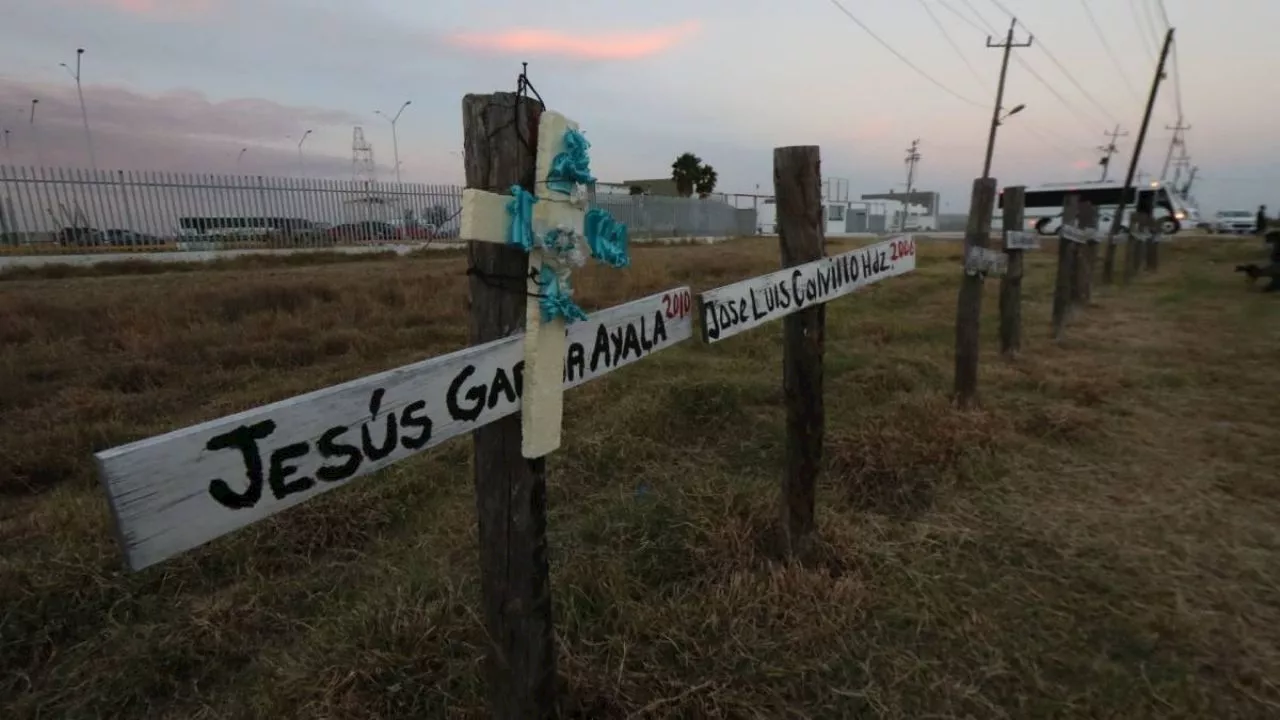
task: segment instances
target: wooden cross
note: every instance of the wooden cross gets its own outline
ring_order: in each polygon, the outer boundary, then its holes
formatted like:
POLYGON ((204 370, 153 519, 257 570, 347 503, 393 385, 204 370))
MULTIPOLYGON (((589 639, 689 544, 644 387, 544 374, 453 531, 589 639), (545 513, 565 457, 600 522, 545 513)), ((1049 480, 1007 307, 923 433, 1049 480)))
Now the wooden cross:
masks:
POLYGON ((466 188, 463 193, 460 238, 466 240, 520 245, 530 253, 524 353, 522 408, 522 455, 527 458, 543 457, 560 446, 563 412, 562 374, 567 322, 585 317, 571 300, 570 268, 584 262, 580 246, 586 231, 592 256, 619 268, 627 265, 625 228, 599 209, 586 211, 585 185, 594 183, 587 166, 586 143, 578 132, 578 124, 558 113, 546 110, 540 117, 536 163, 536 188, 532 197, 516 186, 510 196, 466 188), (595 241, 603 234, 614 245, 601 252, 595 241))

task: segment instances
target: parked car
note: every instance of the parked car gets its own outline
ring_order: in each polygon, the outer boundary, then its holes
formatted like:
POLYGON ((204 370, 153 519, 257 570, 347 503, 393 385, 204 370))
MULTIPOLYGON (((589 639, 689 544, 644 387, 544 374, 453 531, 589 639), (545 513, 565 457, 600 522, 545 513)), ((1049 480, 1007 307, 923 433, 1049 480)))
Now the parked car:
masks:
POLYGON ((351 242, 381 240, 393 240, 397 238, 397 229, 389 223, 377 221, 361 221, 363 222, 348 223, 332 227, 326 231, 327 236, 336 241, 351 242))
POLYGON ((88 227, 64 227, 57 235, 58 244, 64 246, 100 246, 106 243, 104 234, 99 229, 88 227))
POLYGON ((105 233, 106 244, 113 246, 129 247, 134 246, 161 246, 164 242, 161 238, 151 235, 123 229, 107 229, 105 233))
POLYGON ((1212 228, 1215 233, 1227 233, 1246 234, 1255 232, 1257 226, 1255 213, 1247 210, 1224 210, 1216 213, 1212 228))

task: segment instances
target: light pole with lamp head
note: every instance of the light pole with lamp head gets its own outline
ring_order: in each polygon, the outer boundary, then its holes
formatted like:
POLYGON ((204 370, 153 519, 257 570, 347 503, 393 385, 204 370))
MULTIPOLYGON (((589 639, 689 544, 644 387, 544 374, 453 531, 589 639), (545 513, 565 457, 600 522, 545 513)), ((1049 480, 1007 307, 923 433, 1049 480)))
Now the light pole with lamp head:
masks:
POLYGON ((396 123, 403 112, 412 102, 407 100, 402 105, 394 117, 390 117, 378 110, 373 111, 378 115, 389 121, 391 125, 393 138, 393 158, 395 165, 396 180, 398 184, 401 182, 400 173, 400 162, 398 158, 398 142, 396 132, 396 123))
POLYGON ((309 135, 313 133, 313 130, 309 129, 304 132, 299 141, 297 146, 298 152, 298 159, 299 173, 302 174, 303 164, 303 159, 302 148, 303 144, 309 135))
POLYGON ((72 76, 76 83, 77 91, 85 133, 91 167, 96 173, 96 161, 82 88, 81 79, 81 59, 86 50, 82 48, 77 48, 76 66, 74 71, 65 63, 60 63, 72 76))
POLYGON ((246 146, 239 151, 236 161, 236 167, 238 173, 240 171, 241 161, 248 149, 246 146))

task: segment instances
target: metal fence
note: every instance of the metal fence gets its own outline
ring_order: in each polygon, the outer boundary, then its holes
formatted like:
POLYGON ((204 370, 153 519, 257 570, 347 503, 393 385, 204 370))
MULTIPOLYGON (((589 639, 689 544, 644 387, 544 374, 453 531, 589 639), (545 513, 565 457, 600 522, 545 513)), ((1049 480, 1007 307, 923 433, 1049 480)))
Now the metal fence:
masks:
MULTIPOLYGON (((93 246, 164 247, 192 249, 231 246, 307 246, 388 242, 448 242, 457 240, 462 190, 461 186, 270 177, 0 166, 0 245, 36 250, 93 246)), ((715 238, 754 234, 755 211, 738 209, 724 200, 620 195, 603 186, 594 194, 593 205, 606 209, 627 225, 636 241, 694 237, 715 238)))

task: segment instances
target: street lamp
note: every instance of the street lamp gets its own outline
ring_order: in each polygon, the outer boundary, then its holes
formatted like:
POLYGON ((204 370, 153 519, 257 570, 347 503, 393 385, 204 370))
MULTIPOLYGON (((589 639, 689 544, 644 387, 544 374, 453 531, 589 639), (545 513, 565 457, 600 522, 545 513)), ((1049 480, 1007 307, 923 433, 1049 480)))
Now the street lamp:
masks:
POLYGON ((43 162, 41 144, 37 128, 35 125, 35 112, 39 101, 37 97, 31 101, 29 119, 29 127, 31 131, 32 141, 35 149, 36 159, 36 164, 43 167, 43 162))
POLYGON ((374 110, 375 114, 379 115, 390 122, 392 130, 393 140, 393 156, 395 164, 396 179, 397 183, 401 183, 400 172, 400 162, 398 158, 398 142, 396 132, 396 124, 400 116, 403 112, 411 103, 411 101, 405 101, 394 117, 390 117, 378 110, 374 110))
POLYGON ((247 151, 247 147, 240 150, 237 156, 236 163, 236 168, 238 173, 240 171, 240 167, 241 161, 243 157, 247 151))
POLYGON ((82 89, 81 80, 81 61, 82 57, 85 52, 84 48, 77 48, 76 65, 74 73, 66 63, 60 63, 72 76, 76 83, 78 97, 81 110, 89 156, 90 156, 91 167, 96 173, 96 162, 82 89))
POLYGON ((997 125, 1002 124, 1004 120, 1020 112, 1026 108, 1025 104, 1018 104, 1002 116, 999 117, 997 121, 997 125))
POLYGON ((300 175, 302 171, 303 163, 302 146, 309 135, 313 133, 313 130, 309 129, 304 132, 299 141, 297 146, 298 150, 298 162, 300 175))

